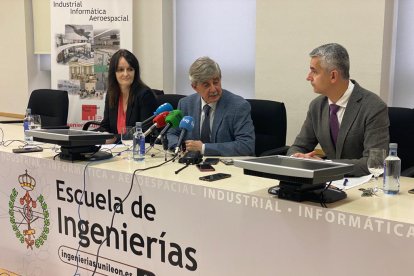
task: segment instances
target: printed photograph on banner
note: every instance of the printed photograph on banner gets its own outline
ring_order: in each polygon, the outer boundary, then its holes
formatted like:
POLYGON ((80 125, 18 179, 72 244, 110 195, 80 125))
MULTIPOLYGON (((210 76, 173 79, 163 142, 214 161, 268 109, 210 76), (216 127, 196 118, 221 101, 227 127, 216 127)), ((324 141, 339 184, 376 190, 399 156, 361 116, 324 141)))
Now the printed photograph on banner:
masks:
MULTIPOLYGON (((60 34, 56 36, 57 55, 56 59, 57 63, 69 67, 68 74, 68 79, 58 79, 58 89, 65 90, 71 95, 75 95, 80 102, 83 100, 103 100, 107 89, 107 84, 108 72, 110 60, 113 54, 120 49, 120 31, 117 29, 100 29, 94 30, 93 25, 79 25, 65 24, 65 35, 60 34)), ((101 120, 101 115, 98 119, 96 112, 97 110, 96 105, 82 104, 82 120, 101 120), (84 107, 94 106, 93 112, 89 112, 93 109, 84 107), (85 113, 85 108, 89 111, 85 113)))
POLYGON ((59 90, 64 90, 68 92, 68 94, 79 94, 80 88, 80 81, 78 80, 58 80, 58 82, 57 86, 59 90))
POLYGON ((91 46, 93 39, 93 25, 75 25, 65 24, 65 34, 57 34, 56 39, 56 54, 57 52, 56 60, 58 64, 66 65, 71 62, 93 63, 93 54, 91 50, 91 46))
POLYGON ((120 49, 120 31, 117 29, 96 29, 95 32, 94 42, 92 47, 94 54, 94 70, 96 78, 96 83, 95 87, 96 91, 106 93, 107 88, 107 84, 108 72, 110 60, 113 54, 120 49))

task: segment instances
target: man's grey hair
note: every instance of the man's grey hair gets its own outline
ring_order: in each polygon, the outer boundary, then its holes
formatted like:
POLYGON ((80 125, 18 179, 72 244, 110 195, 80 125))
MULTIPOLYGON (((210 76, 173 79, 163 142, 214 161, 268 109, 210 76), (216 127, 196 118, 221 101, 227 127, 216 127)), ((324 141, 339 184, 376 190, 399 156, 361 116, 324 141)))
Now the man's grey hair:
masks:
POLYGON ((331 43, 320 46, 316 48, 309 53, 310 57, 320 57, 321 67, 329 71, 330 71, 335 69, 339 71, 339 72, 344 79, 350 79, 349 73, 350 65, 349 56, 347 51, 344 47, 339 44, 335 43, 331 43))
POLYGON ((221 80, 221 70, 219 66, 215 61, 210 58, 205 56, 206 57, 201 57, 196 60, 191 66, 189 70, 189 78, 191 82, 192 85, 197 85, 197 83, 202 83, 211 79, 216 78, 220 78, 221 80))

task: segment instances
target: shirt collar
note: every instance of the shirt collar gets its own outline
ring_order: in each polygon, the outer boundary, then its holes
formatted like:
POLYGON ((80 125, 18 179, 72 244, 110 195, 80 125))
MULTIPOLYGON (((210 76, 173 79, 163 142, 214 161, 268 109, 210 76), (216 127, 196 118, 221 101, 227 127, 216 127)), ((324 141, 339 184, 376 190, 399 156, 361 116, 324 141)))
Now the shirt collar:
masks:
MULTIPOLYGON (((348 87, 344 94, 342 96, 335 104, 341 107, 346 107, 349 100, 351 94, 353 90, 355 85, 354 84, 352 81, 349 81, 348 87)), ((329 105, 334 103, 328 98, 329 105)))
MULTIPOLYGON (((218 102, 212 102, 214 103, 210 103, 209 105, 213 111, 214 110, 215 110, 217 103, 218 102)), ((205 105, 207 104, 202 97, 200 97, 201 99, 201 109, 203 109, 204 105, 205 105)))

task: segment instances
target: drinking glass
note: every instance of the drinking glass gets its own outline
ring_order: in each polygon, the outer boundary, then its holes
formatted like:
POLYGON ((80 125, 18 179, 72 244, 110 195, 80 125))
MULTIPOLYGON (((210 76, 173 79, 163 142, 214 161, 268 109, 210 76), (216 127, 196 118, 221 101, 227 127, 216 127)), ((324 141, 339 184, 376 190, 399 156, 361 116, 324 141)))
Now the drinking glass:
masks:
POLYGON ((127 127, 124 127, 121 133, 121 140, 122 144, 128 147, 126 151, 126 155, 125 159, 130 160, 132 159, 132 149, 131 151, 133 140, 133 135, 135 131, 135 127, 129 126, 125 126, 127 127))
POLYGON ((34 114, 30 116, 32 116, 32 121, 30 125, 30 130, 40 129, 41 127, 41 116, 39 115, 34 114))
POLYGON ((375 180, 374 191, 378 191, 379 186, 378 183, 378 178, 384 171, 384 160, 386 157, 386 153, 385 149, 376 148, 372 148, 369 150, 369 154, 367 162, 367 166, 370 173, 374 176, 375 180))
MULTIPOLYGON (((29 130, 33 130, 40 129, 41 127, 41 119, 40 115, 38 115, 32 114, 31 116, 30 114, 30 119, 29 130)), ((30 147, 36 147, 35 143, 32 138, 25 147, 29 148, 30 147)))

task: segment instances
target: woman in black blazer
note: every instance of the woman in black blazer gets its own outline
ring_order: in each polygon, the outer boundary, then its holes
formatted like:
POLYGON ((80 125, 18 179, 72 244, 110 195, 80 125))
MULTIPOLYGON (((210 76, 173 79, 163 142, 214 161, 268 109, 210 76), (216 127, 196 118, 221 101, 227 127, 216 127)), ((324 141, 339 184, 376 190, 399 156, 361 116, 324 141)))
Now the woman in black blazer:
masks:
MULTIPOLYGON (((127 126, 135 126, 135 122, 141 122, 151 116, 156 109, 158 104, 154 94, 150 88, 140 79, 140 72, 139 63, 136 57, 132 53, 122 48, 111 57, 108 74, 108 90, 106 96, 104 114, 99 130, 117 134, 121 134, 127 126)), ((119 140, 120 135, 116 135, 114 139, 106 141, 108 143, 113 143, 119 140)))

